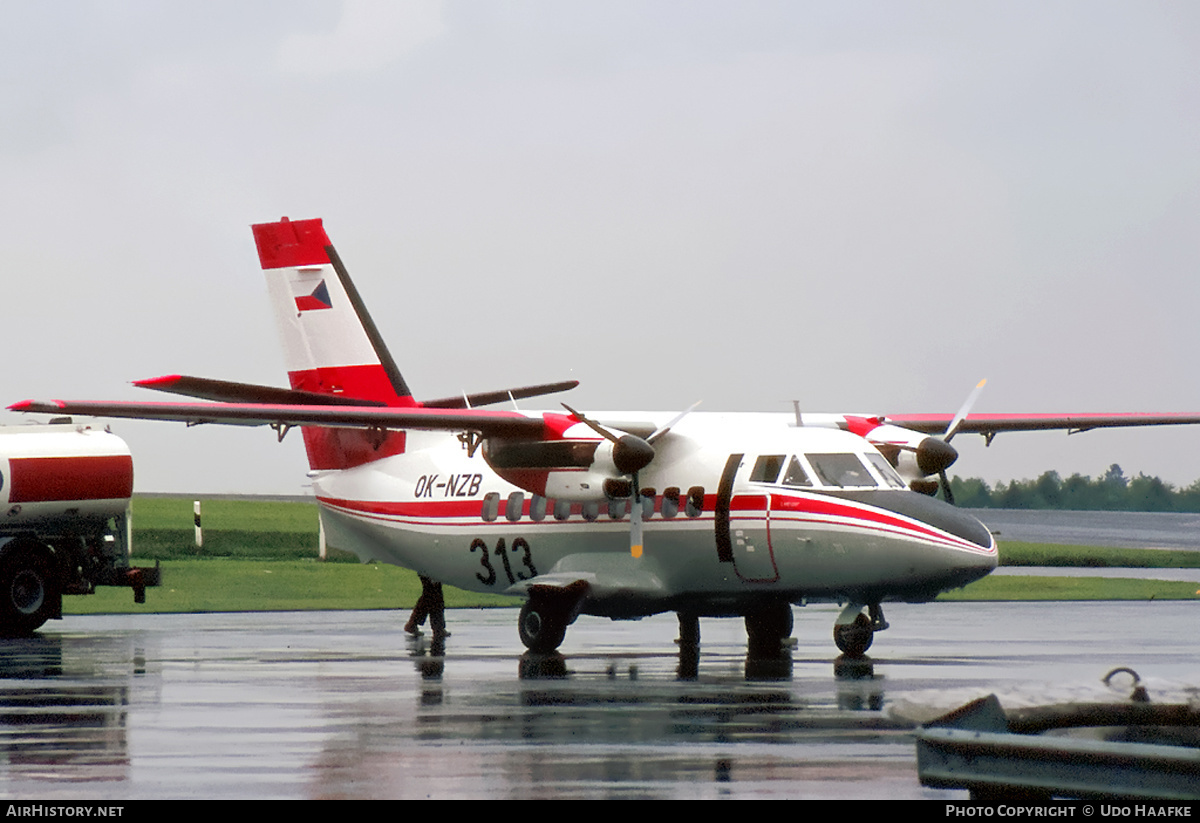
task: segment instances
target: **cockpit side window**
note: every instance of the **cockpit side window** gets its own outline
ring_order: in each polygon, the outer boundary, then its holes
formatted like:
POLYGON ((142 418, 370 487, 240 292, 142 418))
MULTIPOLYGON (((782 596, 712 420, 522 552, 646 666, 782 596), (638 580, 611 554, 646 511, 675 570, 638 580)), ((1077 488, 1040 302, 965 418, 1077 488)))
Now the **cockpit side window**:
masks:
POLYGON ((811 487, 813 484, 810 476, 796 456, 792 456, 782 482, 785 486, 800 487, 811 487))
POLYGON ((757 458, 750 477, 751 482, 775 483, 783 466, 785 455, 764 455, 757 458))
POLYGON ((806 454, 805 457, 816 472, 822 484, 829 486, 846 487, 878 487, 877 482, 870 474, 858 455, 847 453, 829 453, 825 454, 806 454))
POLYGON ((868 453, 866 457, 869 463, 874 467, 884 480, 889 487, 897 489, 903 489, 908 488, 906 484, 888 460, 881 454, 868 453))

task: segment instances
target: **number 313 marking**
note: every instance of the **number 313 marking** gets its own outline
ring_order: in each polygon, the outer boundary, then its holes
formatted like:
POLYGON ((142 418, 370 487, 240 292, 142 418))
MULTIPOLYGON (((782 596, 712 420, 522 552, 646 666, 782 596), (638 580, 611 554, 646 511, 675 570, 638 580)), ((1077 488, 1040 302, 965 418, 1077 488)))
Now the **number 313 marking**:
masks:
POLYGON ((481 538, 475 538, 470 545, 470 553, 479 552, 481 566, 487 574, 477 572, 476 576, 484 585, 493 586, 499 576, 489 557, 489 553, 500 559, 510 586, 519 580, 529 580, 538 574, 532 560, 530 544, 522 537, 517 537, 513 542, 511 549, 507 548, 504 538, 499 539, 494 549, 490 551, 486 543, 481 538), (519 569, 514 573, 509 557, 510 552, 519 553, 522 565, 528 572, 528 576, 519 569))

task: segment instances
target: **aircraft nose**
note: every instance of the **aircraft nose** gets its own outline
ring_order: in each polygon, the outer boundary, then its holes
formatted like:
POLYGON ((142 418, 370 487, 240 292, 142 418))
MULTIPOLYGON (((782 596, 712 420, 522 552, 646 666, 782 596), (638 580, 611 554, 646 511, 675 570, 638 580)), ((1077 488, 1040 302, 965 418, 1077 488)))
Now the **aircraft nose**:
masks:
POLYGON ((933 544, 939 547, 939 562, 952 571, 955 580, 962 580, 955 585, 961 585, 986 575, 996 568, 998 558, 995 540, 988 528, 979 520, 968 512, 931 497, 910 491, 901 491, 887 497, 879 496, 877 505, 918 521, 942 536, 933 538, 933 544), (957 539, 957 545, 948 545, 947 535, 957 539))
POLYGON ((971 514, 939 501, 932 501, 942 505, 949 510, 942 514, 943 520, 941 526, 945 531, 979 546, 981 550, 968 552, 954 551, 952 562, 954 568, 957 585, 963 585, 986 576, 998 566, 998 553, 994 537, 986 526, 971 514))

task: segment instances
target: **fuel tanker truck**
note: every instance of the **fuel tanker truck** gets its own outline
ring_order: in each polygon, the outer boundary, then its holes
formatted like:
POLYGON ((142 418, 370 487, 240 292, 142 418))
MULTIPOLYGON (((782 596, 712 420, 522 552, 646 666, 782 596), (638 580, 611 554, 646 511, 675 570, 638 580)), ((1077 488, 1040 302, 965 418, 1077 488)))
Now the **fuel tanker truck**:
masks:
POLYGON ((135 568, 130 565, 131 533, 129 509, 133 485, 133 466, 130 451, 123 440, 109 432, 74 424, 68 418, 45 425, 0 426, 0 634, 12 635, 32 633, 47 620, 61 618, 63 594, 92 594, 98 585, 132 587, 136 603, 145 603, 145 587, 159 585, 159 568, 135 568))

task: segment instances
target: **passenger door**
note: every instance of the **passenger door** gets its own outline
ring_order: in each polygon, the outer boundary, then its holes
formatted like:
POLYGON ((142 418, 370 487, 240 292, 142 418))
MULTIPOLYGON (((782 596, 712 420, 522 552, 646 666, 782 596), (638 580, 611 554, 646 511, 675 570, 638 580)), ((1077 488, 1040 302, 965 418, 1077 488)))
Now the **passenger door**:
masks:
POLYGON ((779 578, 770 539, 770 495, 748 485, 749 472, 745 471, 744 454, 732 454, 728 459, 719 484, 714 518, 718 556, 723 562, 731 562, 739 579, 748 582, 776 582, 779 578))

